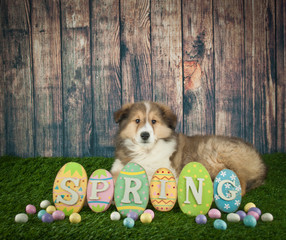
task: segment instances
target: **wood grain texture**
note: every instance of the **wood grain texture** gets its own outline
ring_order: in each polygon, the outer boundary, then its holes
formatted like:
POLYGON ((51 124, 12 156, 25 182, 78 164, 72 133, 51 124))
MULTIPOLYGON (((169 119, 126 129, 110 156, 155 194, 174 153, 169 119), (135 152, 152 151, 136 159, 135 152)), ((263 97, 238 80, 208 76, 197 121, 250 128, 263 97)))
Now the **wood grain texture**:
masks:
POLYGON ((61 4, 62 30, 62 65, 63 87, 64 141, 64 156, 90 156, 92 151, 90 143, 91 141, 92 119, 91 77, 90 70, 90 35, 89 12, 89 0, 72 0, 74 1, 64 0, 61 4))
POLYGON ((6 18, 2 11, 6 8, 4 8, 6 3, 3 1, 1 1, 0 4, 0 55, 0 156, 4 156, 6 153, 6 135, 5 116, 6 116, 5 111, 6 110, 5 103, 5 92, 6 88, 4 78, 4 41, 3 33, 4 29, 4 24, 6 20, 6 18))
POLYGON ((221 1, 214 1, 214 41, 215 57, 214 61, 215 73, 215 99, 216 119, 215 124, 216 134, 221 135, 230 135, 240 137, 242 137, 243 111, 242 95, 243 75, 244 45, 244 34, 243 11, 243 3, 238 0, 225 0, 221 1))
POLYGON ((150 0, 124 0, 120 2, 121 30, 121 49, 122 83, 122 102, 125 103, 146 100, 152 100, 152 90, 151 67, 151 58, 150 35, 150 0))
POLYGON ((215 118, 214 105, 214 84, 213 61, 213 32, 212 9, 212 1, 207 0, 203 1, 198 0, 194 1, 183 0, 182 4, 183 18, 183 53, 184 85, 184 133, 189 135, 202 134, 214 134, 214 122, 215 118))
POLYGON ((245 8, 245 37, 246 41, 245 54, 246 58, 245 63, 246 68, 245 73, 246 78, 245 81, 245 118, 246 122, 245 126, 246 138, 256 146, 260 151, 265 152, 268 150, 273 151, 276 149, 275 143, 276 141, 276 132, 275 79, 275 65, 276 61, 275 56, 275 8, 274 4, 267 0, 261 1, 255 0, 257 1, 247 1, 245 8))
POLYGON ((152 68, 153 90, 153 101, 161 102, 170 106, 176 114, 178 118, 177 130, 182 132, 183 128, 182 126, 183 116, 183 97, 182 64, 182 35, 181 12, 181 0, 175 0, 165 1, 161 0, 151 1, 151 35, 152 57, 152 68))
POLYGON ((93 154, 97 156, 112 156, 114 147, 113 140, 117 130, 117 127, 113 119, 113 113, 121 107, 121 81, 120 58, 120 36, 119 13, 119 0, 96 0, 92 2, 92 17, 91 21, 92 25, 92 65, 93 101, 93 114, 94 124, 93 128, 94 132, 93 138, 94 150, 93 154))
POLYGON ((43 156, 63 156, 63 122, 62 99, 62 87, 61 64, 61 47, 60 24, 60 10, 59 1, 48 0, 46 1, 32 1, 32 24, 33 52, 34 80, 35 96, 35 105, 36 147, 35 154, 43 156))
MULTIPOLYGON (((5 143, 2 144, 7 148, 5 154, 22 156, 23 157, 34 156, 34 141, 33 137, 34 131, 34 126, 33 83, 31 68, 31 55, 30 36, 31 32, 30 25, 30 6, 28 1, 1 1, 1 30, 3 39, 1 41, 1 54, 2 58, 1 67, 1 114, 0 121, 1 133, 5 138, 5 143), (4 122, 5 130, 3 128, 3 120, 4 122)), ((3 140, 1 135, 1 145, 3 140)), ((1 146, 1 152, 3 151, 1 146)))
POLYGON ((277 118, 277 151, 282 152, 286 152, 286 123, 285 125, 286 119, 286 82, 286 47, 285 43, 286 35, 286 2, 283 0, 276 0, 276 40, 277 72, 277 92, 276 90, 277 98, 277 110, 276 114, 277 118))

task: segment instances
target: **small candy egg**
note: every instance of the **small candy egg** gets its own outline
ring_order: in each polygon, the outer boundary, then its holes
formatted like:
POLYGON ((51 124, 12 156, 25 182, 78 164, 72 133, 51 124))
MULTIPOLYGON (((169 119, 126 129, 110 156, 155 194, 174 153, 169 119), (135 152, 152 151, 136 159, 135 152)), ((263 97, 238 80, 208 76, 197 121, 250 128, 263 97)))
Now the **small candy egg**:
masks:
POLYGON ((43 215, 47 213, 45 210, 40 210, 37 215, 40 220, 41 220, 43 215))
POLYGON ((40 207, 44 209, 45 209, 49 206, 51 205, 50 201, 46 200, 44 200, 40 203, 40 207))
POLYGON ((36 212, 36 207, 33 205, 30 204, 26 206, 26 212, 29 214, 35 214, 36 212))
POLYGON ((51 214, 47 213, 46 213, 42 216, 42 220, 41 218, 42 222, 49 223, 53 222, 53 218, 51 214))
POLYGON ((51 205, 47 207, 46 210, 47 213, 51 214, 56 211, 56 210, 55 206, 51 205))
POLYGON ((111 213, 110 218, 112 221, 116 221, 120 220, 121 216, 119 212, 115 211, 111 213))
POLYGON ((15 222, 20 223, 24 223, 28 222, 28 215, 24 213, 19 213, 21 214, 17 214, 15 217, 15 222))
POLYGON ((65 219, 65 215, 63 211, 57 210, 53 212, 52 215, 54 220, 64 220, 65 219))
POLYGON ((153 210, 149 209, 147 209, 143 212, 146 213, 147 213, 151 214, 152 218, 153 219, 154 219, 154 215, 155 215, 153 210))
POLYGON ((214 222, 214 228, 220 230, 226 230, 227 229, 227 225, 226 222, 220 219, 216 219, 214 222))
POLYGON ((214 208, 212 209, 208 212, 208 216, 213 219, 216 219, 221 218, 221 212, 217 209, 214 208))
POLYGON ((134 212, 129 212, 128 214, 127 212, 127 217, 132 218, 135 222, 138 218, 138 213, 134 212))
POLYGON ((261 214, 261 210, 260 209, 256 207, 253 207, 249 209, 248 212, 253 211, 257 213, 258 213, 259 217, 261 214))
POLYGON ((134 227, 135 223, 135 221, 131 218, 128 217, 124 219, 123 224, 125 227, 130 228, 134 227))
POLYGON ((257 222, 254 216, 250 215, 247 215, 243 220, 243 222, 245 226, 254 228, 256 226, 257 222))
POLYGON ((229 213, 227 216, 227 221, 232 222, 239 222, 240 220, 240 216, 236 213, 229 213))
POLYGON ((257 206, 253 203, 251 202, 247 203, 244 207, 244 211, 247 212, 248 212, 250 208, 255 207, 257 206))
POLYGON ((246 213, 244 211, 240 210, 235 213, 238 214, 240 217, 241 222, 242 221, 246 215, 246 213))
POLYGON ((206 224, 207 220, 206 216, 201 214, 202 215, 198 215, 195 219, 196 223, 199 224, 206 224))
POLYGON ((262 213, 261 220, 264 222, 268 222, 273 221, 273 215, 270 213, 264 213, 263 215, 262 213))
POLYGON ((256 221, 259 220, 259 216, 257 212, 251 211, 250 211, 246 214, 249 215, 253 215, 251 216, 255 217, 256 221))
POLYGON ((151 223, 152 221, 152 217, 150 213, 143 213, 140 217, 140 221, 145 224, 146 223, 151 223))
POLYGON ((72 223, 77 223, 81 222, 81 218, 80 214, 76 213, 72 213, 69 217, 69 221, 72 223))

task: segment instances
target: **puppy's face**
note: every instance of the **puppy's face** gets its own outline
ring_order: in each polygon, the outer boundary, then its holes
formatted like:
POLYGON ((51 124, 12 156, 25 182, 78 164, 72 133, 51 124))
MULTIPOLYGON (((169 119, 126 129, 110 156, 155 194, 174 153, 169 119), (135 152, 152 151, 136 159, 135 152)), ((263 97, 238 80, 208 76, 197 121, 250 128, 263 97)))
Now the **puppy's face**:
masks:
POLYGON ((148 102, 139 102, 137 103, 124 105, 121 109, 114 113, 115 122, 119 123, 119 134, 122 139, 130 139, 133 143, 147 148, 151 147, 160 139, 165 139, 170 137, 176 126, 177 119, 175 114, 171 110, 170 108, 164 105, 156 103, 148 102))

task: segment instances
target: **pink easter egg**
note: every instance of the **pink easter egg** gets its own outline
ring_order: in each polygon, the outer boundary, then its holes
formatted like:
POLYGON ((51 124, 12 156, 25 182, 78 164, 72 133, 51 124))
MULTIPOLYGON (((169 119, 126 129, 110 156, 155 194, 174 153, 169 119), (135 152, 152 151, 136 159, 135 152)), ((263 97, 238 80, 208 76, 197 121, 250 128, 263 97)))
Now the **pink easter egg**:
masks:
POLYGON ((56 210, 56 211, 52 213, 52 216, 54 220, 64 220, 65 216, 64 212, 59 210, 56 210))
POLYGON ((217 219, 221 218, 221 212, 217 209, 214 208, 212 209, 208 212, 208 216, 213 219, 217 219))
POLYGON ((253 211, 250 211, 246 214, 248 215, 252 215, 256 220, 256 222, 259 218, 259 214, 258 213, 253 211))
POLYGON ((35 214, 36 212, 36 207, 33 205, 30 204, 26 206, 26 212, 29 214, 35 214))

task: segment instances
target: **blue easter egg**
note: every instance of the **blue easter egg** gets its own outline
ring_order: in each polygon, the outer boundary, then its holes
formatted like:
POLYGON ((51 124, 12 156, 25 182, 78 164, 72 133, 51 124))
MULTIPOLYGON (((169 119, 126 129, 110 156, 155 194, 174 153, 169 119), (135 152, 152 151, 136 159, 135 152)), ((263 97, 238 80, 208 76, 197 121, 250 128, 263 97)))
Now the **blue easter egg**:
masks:
POLYGON ((128 217, 124 219, 123 224, 125 227, 129 228, 133 228, 135 224, 135 221, 131 218, 128 217))
POLYGON ((216 219, 214 222, 214 228, 220 230, 226 230, 227 229, 227 225, 226 222, 220 219, 216 219))
POLYGON ((199 215, 195 218, 196 223, 199 224, 206 224, 207 220, 206 216, 201 214, 199 215))
POLYGON ((241 187, 240 182, 236 174, 231 170, 227 169, 222 169, 224 170, 220 171, 214 180, 214 198, 217 208, 224 212, 228 213, 235 212, 239 207, 241 203, 241 187))
POLYGON ((254 216, 250 215, 246 215, 248 216, 244 217, 243 222, 245 226, 254 228, 256 226, 257 222, 254 216))
POLYGON ((37 215, 40 220, 41 220, 43 215, 47 213, 45 210, 40 210, 37 215))

